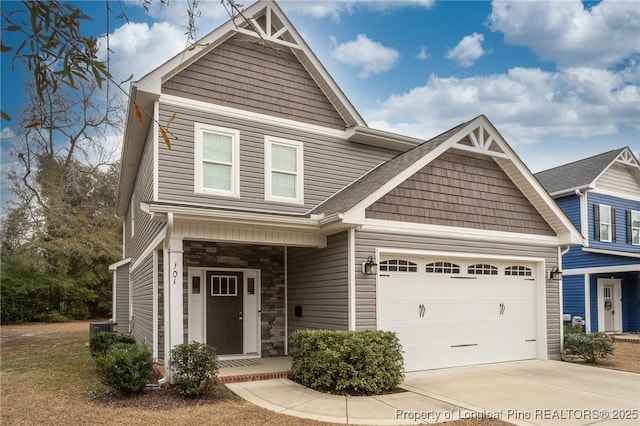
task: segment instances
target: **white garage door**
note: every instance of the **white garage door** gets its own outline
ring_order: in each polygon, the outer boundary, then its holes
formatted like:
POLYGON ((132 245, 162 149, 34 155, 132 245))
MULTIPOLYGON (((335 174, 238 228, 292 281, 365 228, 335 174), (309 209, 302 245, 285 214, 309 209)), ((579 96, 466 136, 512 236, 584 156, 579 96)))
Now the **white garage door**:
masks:
POLYGON ((397 256, 382 258, 379 267, 379 329, 397 332, 403 346, 406 371, 412 371, 536 358, 537 353, 535 264, 478 260, 410 258, 397 256))

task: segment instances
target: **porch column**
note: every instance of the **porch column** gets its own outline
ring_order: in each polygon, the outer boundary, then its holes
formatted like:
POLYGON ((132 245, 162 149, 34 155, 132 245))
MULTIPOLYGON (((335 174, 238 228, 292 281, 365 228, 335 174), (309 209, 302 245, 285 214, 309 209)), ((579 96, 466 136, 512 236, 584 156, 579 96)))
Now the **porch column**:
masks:
MULTIPOLYGON (((165 293, 168 300, 168 313, 169 323, 168 328, 169 332, 165 339, 168 339, 168 347, 170 351, 177 345, 184 343, 183 300, 183 242, 182 238, 170 238, 169 243, 168 252, 169 262, 167 266, 168 272, 168 280, 165 293)), ((169 353, 166 354, 168 360, 169 353)))

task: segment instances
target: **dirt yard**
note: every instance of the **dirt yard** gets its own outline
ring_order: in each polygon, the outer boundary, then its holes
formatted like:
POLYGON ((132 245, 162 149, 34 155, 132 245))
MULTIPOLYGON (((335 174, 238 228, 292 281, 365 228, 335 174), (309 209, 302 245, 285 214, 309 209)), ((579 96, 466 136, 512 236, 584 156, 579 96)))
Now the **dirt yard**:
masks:
MULTIPOLYGON (((239 398, 221 385, 212 396, 196 400, 186 400, 168 391, 150 391, 138 396, 124 397, 112 393, 99 382, 89 351, 84 345, 88 340, 89 322, 73 322, 61 324, 35 324, 0 326, 0 422, 3 426, 18 425, 147 425, 151 424, 164 425, 176 424, 207 425, 317 425, 329 424, 284 415, 260 408, 239 398)), ((495 426, 508 424, 497 420, 469 420, 446 423, 452 426, 495 426)))

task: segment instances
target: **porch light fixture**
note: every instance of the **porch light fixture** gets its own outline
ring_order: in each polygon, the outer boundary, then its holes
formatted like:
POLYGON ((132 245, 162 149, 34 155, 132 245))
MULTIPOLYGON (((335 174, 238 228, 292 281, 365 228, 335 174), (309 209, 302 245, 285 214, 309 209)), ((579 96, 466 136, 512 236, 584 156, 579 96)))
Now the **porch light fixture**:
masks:
POLYGON ((549 273, 549 278, 552 280, 557 281, 561 280, 562 276, 562 272, 557 268, 559 267, 554 267, 549 273))
POLYGON ((372 256, 367 257, 367 261, 362 263, 362 272, 366 275, 373 275, 377 274, 377 264, 374 260, 372 256))

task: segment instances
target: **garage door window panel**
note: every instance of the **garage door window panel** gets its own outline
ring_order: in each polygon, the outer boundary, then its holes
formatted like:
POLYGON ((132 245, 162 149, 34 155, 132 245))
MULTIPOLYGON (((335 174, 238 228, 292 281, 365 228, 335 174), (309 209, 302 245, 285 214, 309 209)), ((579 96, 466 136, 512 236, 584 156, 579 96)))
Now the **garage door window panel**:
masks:
POLYGON ((509 266, 505 268, 505 276, 528 277, 532 277, 532 270, 530 267, 519 265, 512 265, 514 266, 509 266))
POLYGON ((382 272, 417 272, 418 270, 417 263, 412 262, 407 260, 397 259, 392 259, 380 262, 379 270, 382 272))
POLYGON ((426 273, 443 274, 460 274, 460 266, 456 264, 449 262, 433 262, 426 265, 425 271, 426 273))
POLYGON ((498 269, 496 266, 488 264, 476 264, 470 265, 467 269, 467 273, 470 275, 487 275, 498 276, 498 269))

